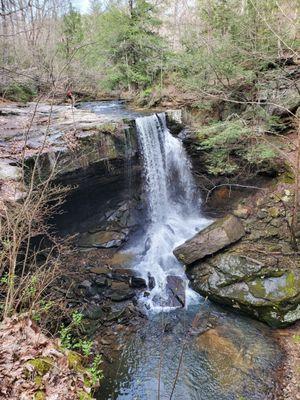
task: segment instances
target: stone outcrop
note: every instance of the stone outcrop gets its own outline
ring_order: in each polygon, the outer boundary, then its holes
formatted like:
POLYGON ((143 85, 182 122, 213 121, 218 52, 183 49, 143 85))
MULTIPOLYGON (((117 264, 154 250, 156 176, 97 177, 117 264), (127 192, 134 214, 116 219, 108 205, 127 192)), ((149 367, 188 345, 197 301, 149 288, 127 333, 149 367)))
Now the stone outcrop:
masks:
POLYGON ((243 226, 239 220, 239 219, 234 216, 230 215, 212 224, 197 234, 191 239, 187 241, 182 245, 178 247, 174 250, 174 255, 182 262, 187 265, 191 264, 196 261, 213 254, 227 246, 239 240, 245 233, 243 226))
MULTIPOLYGON (((124 123, 121 117, 114 119, 110 116, 98 115, 85 110, 73 109, 69 106, 52 106, 45 104, 28 104, 27 106, 19 107, 15 105, 8 105, 0 107, 0 199, 4 201, 17 201, 26 195, 22 180, 23 176, 22 171, 23 156, 28 180, 31 175, 32 165, 37 161, 36 178, 39 179, 48 177, 54 166, 56 171, 53 177, 68 184, 79 184, 89 176, 98 174, 104 184, 126 173, 124 167, 127 160, 137 160, 137 145, 133 127, 130 122, 124 123)), ((131 162, 134 171, 136 163, 131 162)))
POLYGON ((192 239, 175 250, 176 257, 187 265, 187 274, 191 281, 192 287, 200 294, 222 305, 228 306, 235 310, 244 312, 274 327, 284 327, 300 319, 300 256, 292 247, 288 222, 292 216, 287 210, 291 209, 293 202, 292 192, 280 183, 277 190, 272 189, 272 194, 266 193, 244 206, 240 206, 233 212, 243 217, 244 234, 239 241, 231 242, 225 240, 226 236, 223 230, 220 237, 220 227, 224 226, 224 221, 233 218, 228 217, 213 224, 199 233, 192 239), (220 247, 215 242, 219 242, 222 237, 220 247), (216 237, 212 232, 217 233, 216 237))
POLYGON ((231 252, 225 254, 221 254, 196 265, 189 273, 194 289, 204 296, 208 296, 212 300, 245 312, 267 323, 272 326, 285 326, 295 321, 300 318, 300 272, 298 269, 292 270, 285 268, 271 268, 258 261, 246 256, 231 252))

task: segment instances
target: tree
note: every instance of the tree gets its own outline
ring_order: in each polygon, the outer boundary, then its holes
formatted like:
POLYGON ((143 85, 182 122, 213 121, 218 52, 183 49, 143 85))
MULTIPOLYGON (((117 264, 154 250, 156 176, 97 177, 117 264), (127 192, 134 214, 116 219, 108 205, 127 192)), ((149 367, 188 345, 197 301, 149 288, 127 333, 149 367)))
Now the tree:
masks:
POLYGON ((129 90, 134 89, 143 89, 151 85, 155 80, 159 74, 161 69, 161 63, 164 57, 164 44, 163 39, 159 36, 158 31, 160 23, 156 13, 156 7, 149 2, 144 0, 128 1, 127 7, 118 7, 114 5, 110 7, 101 15, 99 23, 102 28, 97 42, 101 43, 101 53, 105 55, 109 62, 107 77, 110 87, 113 88, 117 86, 124 87, 124 82, 129 90))

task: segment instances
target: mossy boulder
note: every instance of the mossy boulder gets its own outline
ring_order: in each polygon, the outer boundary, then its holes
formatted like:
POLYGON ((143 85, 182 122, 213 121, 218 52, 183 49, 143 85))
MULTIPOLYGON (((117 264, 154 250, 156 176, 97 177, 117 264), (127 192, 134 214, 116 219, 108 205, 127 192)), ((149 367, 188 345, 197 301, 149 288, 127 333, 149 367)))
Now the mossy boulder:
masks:
POLYGON ((274 327, 284 327, 300 319, 300 270, 296 268, 292 270, 283 267, 273 268, 267 266, 254 259, 241 254, 231 253, 220 254, 202 262, 198 262, 188 269, 188 274, 191 279, 193 288, 201 294, 206 297, 221 304, 240 310, 274 327))

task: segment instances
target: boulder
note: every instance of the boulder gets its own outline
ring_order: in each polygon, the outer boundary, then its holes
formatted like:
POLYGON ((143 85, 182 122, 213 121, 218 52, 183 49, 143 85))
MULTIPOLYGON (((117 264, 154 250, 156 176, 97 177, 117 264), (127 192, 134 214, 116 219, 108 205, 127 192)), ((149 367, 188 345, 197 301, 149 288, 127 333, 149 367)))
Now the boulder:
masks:
POLYGON ((209 259, 202 262, 196 263, 188 270, 188 274, 191 279, 193 288, 202 295, 210 299, 219 303, 247 313, 256 318, 274 327, 284 327, 300 319, 300 270, 296 268, 292 269, 270 267, 244 255, 231 252, 217 255, 209 259))
POLYGON ((198 260, 200 260, 209 255, 211 255, 237 241, 244 236, 245 232, 243 226, 238 218, 232 215, 228 216, 215 222, 195 235, 194 237, 175 249, 174 254, 180 261, 187 265, 191 264, 198 260))
POLYGON ((168 276, 167 278, 167 282, 166 289, 168 297, 168 301, 167 302, 169 307, 184 307, 185 305, 185 293, 186 285, 184 281, 180 277, 176 276, 168 276))

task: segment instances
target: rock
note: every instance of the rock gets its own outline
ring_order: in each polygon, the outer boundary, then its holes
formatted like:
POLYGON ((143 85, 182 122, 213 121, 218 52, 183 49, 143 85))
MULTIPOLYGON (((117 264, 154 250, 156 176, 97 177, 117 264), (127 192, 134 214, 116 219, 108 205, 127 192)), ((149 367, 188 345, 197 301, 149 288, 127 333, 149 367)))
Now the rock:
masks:
POLYGON ((150 290, 154 289, 155 285, 155 279, 150 273, 149 271, 148 273, 148 287, 150 290))
POLYGON ((109 285, 109 280, 104 276, 98 276, 94 278, 93 281, 95 285, 101 287, 101 288, 108 287, 109 285))
POLYGON ((168 297, 166 304, 167 306, 174 307, 184 307, 185 303, 185 295, 186 285, 184 281, 180 277, 176 276, 168 276, 167 279, 167 283, 166 290, 168 297))
POLYGON ((253 259, 243 255, 232 253, 225 253, 213 257, 207 261, 198 263, 192 266, 187 274, 192 278, 192 287, 202 295, 223 305, 228 305, 234 309, 238 309, 274 327, 286 326, 300 318, 300 272, 298 269, 290 270, 283 268, 271 268, 253 259))
POLYGON ((119 302, 132 299, 135 295, 135 292, 124 282, 113 282, 111 288, 112 293, 108 296, 112 299, 111 300, 115 302, 119 302))
POLYGON ((277 207, 272 207, 270 208, 269 208, 268 212, 270 217, 275 218, 279 217, 280 215, 280 209, 277 207))
POLYGON ((22 175, 22 171, 21 168, 13 165, 11 165, 6 162, 1 161, 0 164, 0 179, 3 180, 16 180, 16 181, 20 179, 22 175))
POLYGON ((299 67, 297 66, 287 69, 275 69, 268 72, 265 77, 264 83, 261 84, 257 95, 258 101, 265 104, 266 111, 271 115, 281 116, 279 117, 289 116, 289 111, 295 112, 300 105, 300 97, 297 88, 299 81, 299 67))
MULTIPOLYGON (((256 349, 240 348, 238 343, 231 339, 218 329, 210 329, 200 335, 196 340, 196 346, 200 351, 205 353, 209 364, 213 368, 215 380, 220 384, 223 389, 227 388, 237 394, 243 386, 245 378, 245 374, 250 374, 253 369, 253 361, 249 355, 254 353, 256 355, 256 349)), ((235 397, 242 399, 242 396, 235 397)))
POLYGON ((116 268, 112 270, 109 276, 113 279, 118 281, 125 282, 129 283, 131 278, 133 278, 136 274, 136 272, 134 270, 125 268, 116 268))
POLYGON ((93 234, 86 233, 82 235, 80 239, 78 244, 80 247, 84 247, 88 248, 91 247, 100 248, 104 248, 108 249, 109 248, 120 247, 124 243, 126 239, 126 235, 122 232, 110 231, 101 231, 93 234))
POLYGON ((262 209, 258 211, 257 216, 259 219, 264 219, 268 217, 268 213, 267 210, 263 209, 262 209))
POLYGON ((92 267, 90 270, 90 272, 98 275, 108 275, 111 271, 108 267, 104 266, 99 266, 101 267, 92 267))
POLYGON ((244 206, 240 204, 239 204, 237 209, 233 211, 233 213, 236 217, 244 219, 246 219, 250 216, 251 212, 251 209, 248 207, 244 206))
POLYGON ((139 289, 148 287, 146 282, 145 279, 141 278, 142 277, 138 277, 132 276, 129 281, 130 287, 139 289))
POLYGON ((197 234, 191 239, 187 241, 182 245, 178 247, 174 250, 174 255, 182 262, 187 265, 191 264, 196 261, 201 259, 208 255, 212 255, 223 248, 239 240, 245 233, 243 226, 239 220, 239 219, 234 216, 230 215, 220 220, 215 222, 197 234))

